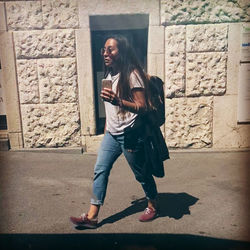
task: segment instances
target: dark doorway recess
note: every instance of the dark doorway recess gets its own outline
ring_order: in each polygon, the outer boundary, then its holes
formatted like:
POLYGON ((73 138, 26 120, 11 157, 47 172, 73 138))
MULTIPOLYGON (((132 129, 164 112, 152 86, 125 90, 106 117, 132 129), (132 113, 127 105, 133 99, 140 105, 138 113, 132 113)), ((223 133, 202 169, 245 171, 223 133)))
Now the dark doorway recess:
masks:
POLYGON ((7 130, 7 122, 6 115, 0 115, 0 130, 7 130))
POLYGON ((104 69, 103 60, 100 51, 104 44, 107 37, 113 34, 119 34, 125 36, 133 46, 142 66, 146 71, 147 59, 147 52, 148 30, 148 15, 124 15, 118 16, 94 16, 90 17, 91 37, 92 52, 93 72, 95 98, 96 122, 97 134, 102 134, 104 130, 105 122, 105 114, 103 102, 100 98, 101 82, 104 76, 104 69))

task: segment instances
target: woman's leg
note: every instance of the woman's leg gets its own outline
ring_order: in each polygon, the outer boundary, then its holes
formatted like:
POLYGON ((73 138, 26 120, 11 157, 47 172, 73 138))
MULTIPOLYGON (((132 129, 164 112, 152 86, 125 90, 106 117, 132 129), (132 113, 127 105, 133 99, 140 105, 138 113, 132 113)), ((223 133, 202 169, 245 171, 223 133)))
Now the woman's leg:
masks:
POLYGON ((112 168, 114 161, 119 157, 122 152, 120 144, 116 140, 110 133, 106 133, 104 137, 98 152, 98 157, 95 165, 94 174, 93 191, 92 195, 90 208, 88 214, 88 219, 96 218, 99 212, 100 206, 103 205, 106 193, 110 171, 112 168))
POLYGON ((75 217, 71 216, 70 219, 72 223, 78 226, 89 228, 97 228, 97 218, 100 208, 103 203, 105 198, 108 181, 109 174, 114 162, 119 156, 122 152, 120 144, 116 140, 115 138, 108 133, 105 133, 104 137, 99 150, 94 173, 93 192, 91 200, 91 204, 89 210, 87 214, 83 214, 79 217, 75 217))
POLYGON ((156 184, 152 175, 149 171, 147 171, 145 156, 144 145, 144 141, 140 136, 137 140, 136 148, 133 150, 124 149, 124 145, 122 145, 122 149, 125 156, 134 174, 137 181, 141 184, 144 191, 147 199, 148 199, 148 207, 154 209, 156 208, 156 204, 157 190, 156 184))
POLYGON ((148 170, 147 166, 144 148, 144 143, 143 136, 141 139, 140 136, 137 138, 136 147, 132 150, 124 149, 124 145, 122 148, 124 154, 131 168, 134 173, 136 180, 140 182, 145 193, 148 203, 147 207, 144 211, 139 217, 139 221, 144 222, 150 221, 154 219, 158 216, 158 211, 156 202, 157 192, 156 184, 152 175, 148 170))

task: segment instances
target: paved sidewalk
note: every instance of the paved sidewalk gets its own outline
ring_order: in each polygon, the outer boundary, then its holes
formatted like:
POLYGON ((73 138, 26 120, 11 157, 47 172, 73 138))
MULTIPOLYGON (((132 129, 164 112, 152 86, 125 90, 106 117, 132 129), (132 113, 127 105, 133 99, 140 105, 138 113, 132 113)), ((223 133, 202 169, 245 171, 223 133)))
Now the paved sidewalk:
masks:
POLYGON ((9 152, 0 152, 0 222, 0 249, 16 249, 20 248, 35 249, 57 249, 58 244, 62 247, 74 246, 68 249, 178 249, 248 249, 250 245, 246 241, 250 241, 249 213, 250 209, 249 196, 249 185, 250 169, 249 152, 199 153, 171 153, 171 159, 165 162, 166 177, 160 179, 156 178, 159 194, 159 202, 161 209, 161 216, 152 222, 142 223, 138 221, 138 217, 145 207, 145 201, 142 189, 135 179, 124 158, 120 157, 114 166, 110 176, 106 200, 99 217, 100 226, 94 230, 77 230, 70 224, 69 215, 77 216, 88 210, 91 191, 93 170, 96 154, 37 153, 33 152, 9 152))

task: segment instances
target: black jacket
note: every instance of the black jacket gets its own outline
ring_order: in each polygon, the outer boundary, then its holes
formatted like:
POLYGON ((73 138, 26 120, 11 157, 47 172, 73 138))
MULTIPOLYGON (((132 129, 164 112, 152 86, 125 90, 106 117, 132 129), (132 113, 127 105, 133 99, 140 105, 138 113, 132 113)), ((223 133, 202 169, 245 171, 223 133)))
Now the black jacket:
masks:
POLYGON ((156 177, 164 177, 165 174, 164 169, 163 161, 169 159, 169 152, 166 143, 162 134, 159 126, 155 124, 155 118, 150 114, 146 114, 148 115, 138 117, 133 127, 129 127, 125 129, 125 136, 124 147, 128 149, 134 149, 136 141, 136 137, 143 133, 144 141, 144 147, 145 155, 146 159, 145 170, 149 172, 156 177))
POLYGON ((148 118, 147 120, 145 132, 146 133, 145 144, 145 148, 144 146, 148 170, 156 177, 164 177, 164 174, 165 175, 163 162, 168 159, 169 159, 169 152, 164 138, 160 129, 157 125, 151 124, 148 118))

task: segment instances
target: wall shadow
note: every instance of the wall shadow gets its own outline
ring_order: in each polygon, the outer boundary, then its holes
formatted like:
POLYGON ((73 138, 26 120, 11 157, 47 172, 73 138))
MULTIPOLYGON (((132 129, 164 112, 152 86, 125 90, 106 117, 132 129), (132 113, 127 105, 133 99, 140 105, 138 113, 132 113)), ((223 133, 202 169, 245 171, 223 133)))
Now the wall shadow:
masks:
MULTIPOLYGON (((186 193, 159 193, 158 198, 158 202, 160 210, 159 217, 168 217, 176 219, 180 219, 181 218, 186 214, 190 214, 190 210, 189 207, 195 204, 199 199, 190 195, 186 193)), ((141 212, 145 209, 147 205, 147 201, 145 197, 144 198, 138 199, 131 202, 131 206, 130 206, 123 210, 107 218, 106 218, 99 223, 99 227, 100 227, 105 224, 112 223, 114 223, 126 217, 136 213, 141 212)), ((78 228, 76 229, 80 229, 82 228, 78 228)))
POLYGON ((126 250, 150 250, 189 249, 206 250, 210 249, 217 250, 246 250, 250 249, 250 242, 233 240, 219 239, 210 237, 182 234, 113 234, 91 234, 87 233, 85 234, 8 234, 0 235, 0 249, 5 250, 17 250, 21 249, 38 250, 44 249, 48 250, 52 249, 54 250, 61 249, 79 249, 84 250, 92 249, 126 250))

